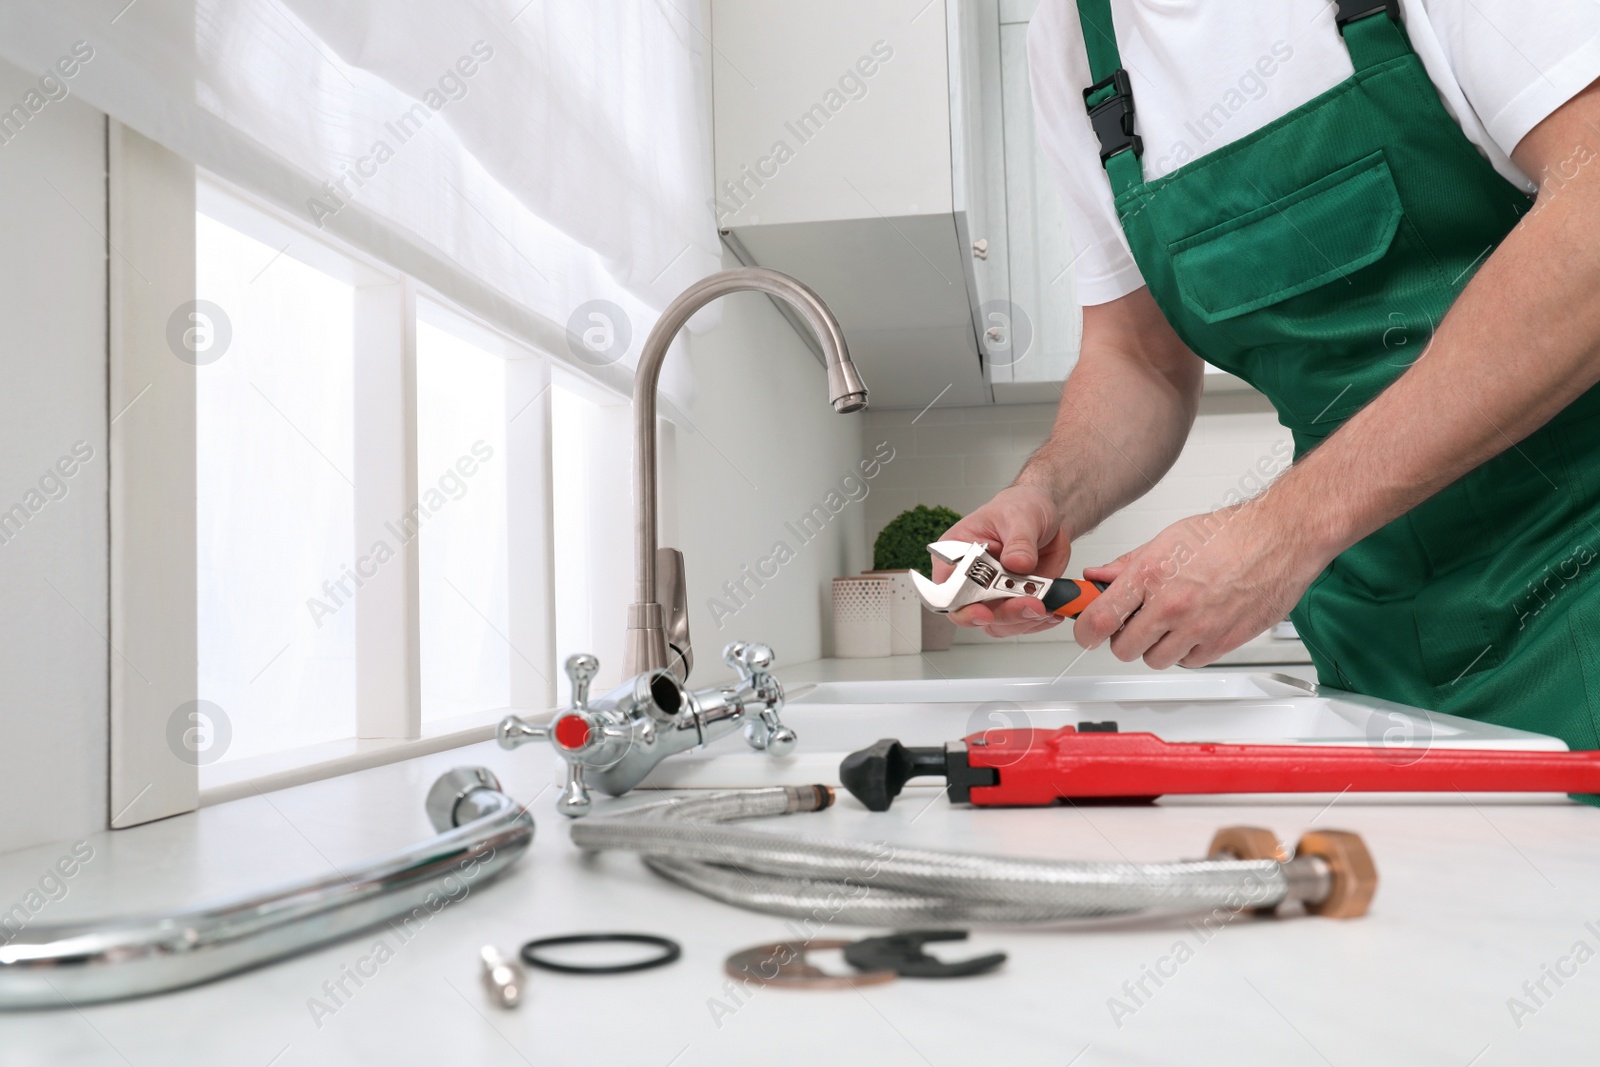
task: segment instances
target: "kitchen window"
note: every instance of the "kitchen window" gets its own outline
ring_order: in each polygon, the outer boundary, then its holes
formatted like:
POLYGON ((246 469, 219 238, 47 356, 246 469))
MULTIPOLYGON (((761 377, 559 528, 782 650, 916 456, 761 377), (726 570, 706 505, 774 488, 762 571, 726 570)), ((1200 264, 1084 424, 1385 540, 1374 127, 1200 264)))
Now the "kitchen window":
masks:
POLYGON ((196 414, 199 694, 203 702, 196 728, 210 733, 192 740, 203 766, 355 736, 355 619, 338 587, 353 556, 353 286, 203 213, 196 220, 197 295, 202 303, 196 330, 212 332, 197 338, 196 414))
POLYGON ((496 724, 508 711, 543 711, 553 705, 552 601, 550 387, 552 368, 550 359, 436 300, 422 299, 418 306, 418 504, 429 512, 420 536, 422 722, 425 735, 496 724))
MULTIPOLYGON (((554 554, 560 565, 555 568, 557 665, 574 653, 591 653, 601 660, 593 691, 602 692, 620 682, 627 605, 634 600, 632 497, 624 473, 632 470, 631 406, 628 401, 572 373, 557 370, 551 391, 554 511, 560 518, 553 531, 554 554)), ((567 683, 562 679, 559 689, 564 696, 567 683)))
POLYGON ((502 358, 429 321, 419 321, 417 345, 418 413, 417 454, 418 500, 427 517, 419 523, 420 558, 422 718, 424 722, 510 705, 510 665, 506 489, 506 363, 502 358))
MULTIPOLYGON (((488 738, 507 711, 540 714, 554 702, 550 465, 551 361, 398 275, 209 177, 200 178, 195 221, 196 304, 186 341, 195 365, 196 567, 199 698, 176 742, 196 767, 203 802, 488 738)), ((620 402, 600 386, 588 394, 620 402)))
MULTIPOLYGON (((65 591, 109 648, 105 725, 81 724, 83 737, 110 736, 106 805, 115 828, 160 819, 210 801, 487 734, 500 708, 547 710, 555 698, 548 384, 557 363, 621 399, 632 375, 627 345, 601 365, 569 344, 568 324, 589 305, 607 304, 638 341, 674 293, 720 264, 722 250, 702 201, 711 161, 699 33, 685 35, 685 12, 562 6, 537 19, 473 21, 416 12, 416 32, 367 50, 345 48, 348 26, 319 6, 265 3, 199 19, 189 5, 136 7, 90 41, 96 59, 48 121, 77 154, 49 159, 51 184, 32 182, 48 213, 65 207, 103 239, 107 353, 105 604, 65 591), (419 401, 418 386, 450 343, 428 327, 503 362, 504 388, 474 398, 504 411, 505 445, 454 500, 428 452, 465 398, 419 401), (606 77, 574 80, 564 42, 617 33, 626 46, 607 51, 606 77), (416 523, 427 478, 450 504, 378 563, 371 551, 391 524, 416 523), (445 563, 468 541, 472 566, 445 563), (519 145, 548 148, 532 166, 519 145), (244 443, 271 425, 271 446, 244 443)), ((71 13, 33 4, 6 36, 8 58, 80 36, 71 13)), ((662 381, 671 400, 688 397, 690 376, 681 362, 662 381)))

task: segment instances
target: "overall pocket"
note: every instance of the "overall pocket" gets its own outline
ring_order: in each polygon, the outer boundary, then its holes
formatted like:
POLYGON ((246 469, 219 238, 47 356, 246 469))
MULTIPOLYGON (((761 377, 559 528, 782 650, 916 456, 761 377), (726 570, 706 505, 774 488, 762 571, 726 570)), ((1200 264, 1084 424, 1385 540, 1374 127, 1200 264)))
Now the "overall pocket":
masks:
POLYGON ((1388 162, 1381 149, 1314 179, 1290 193, 1165 245, 1188 333, 1203 344, 1209 338, 1247 364, 1245 375, 1275 401, 1286 424, 1311 437, 1325 436, 1401 374, 1421 350, 1441 310, 1451 302, 1448 285, 1405 210, 1388 162))
POLYGON ((1208 325, 1230 320, 1342 279, 1382 258, 1389 250, 1404 213, 1388 164, 1379 151, 1324 177, 1286 197, 1168 245, 1179 289, 1186 306, 1208 325))

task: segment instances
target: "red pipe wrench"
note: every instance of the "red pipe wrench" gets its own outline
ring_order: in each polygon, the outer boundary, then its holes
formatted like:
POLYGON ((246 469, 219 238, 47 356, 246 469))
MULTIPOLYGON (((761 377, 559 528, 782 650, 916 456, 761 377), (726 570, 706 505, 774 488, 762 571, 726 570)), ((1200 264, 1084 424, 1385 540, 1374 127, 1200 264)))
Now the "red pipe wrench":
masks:
POLYGON ((1364 747, 1167 742, 1148 732, 1119 733, 1114 722, 1083 723, 1058 729, 994 728, 939 747, 909 747, 889 738, 846 757, 840 768, 841 784, 870 810, 885 811, 910 777, 944 776, 950 801, 981 806, 1039 806, 1080 798, 1147 800, 1170 794, 1397 792, 1546 792, 1600 794, 1600 751, 1555 752, 1429 748, 1403 751, 1364 747))

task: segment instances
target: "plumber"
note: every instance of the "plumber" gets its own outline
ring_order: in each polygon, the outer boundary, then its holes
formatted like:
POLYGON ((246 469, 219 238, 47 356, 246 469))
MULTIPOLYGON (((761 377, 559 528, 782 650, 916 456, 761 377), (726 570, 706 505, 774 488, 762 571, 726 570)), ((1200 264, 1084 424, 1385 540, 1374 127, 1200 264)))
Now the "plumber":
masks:
MULTIPOLYGON (((1083 325, 1081 357, 1065 386, 1053 430, 1011 485, 945 535, 988 542, 1011 571, 1064 574, 1073 541, 1151 488, 1176 460, 1198 410, 1204 361, 1244 379, 1270 399, 1294 441, 1295 463, 1254 499, 1173 524, 1144 546, 1084 574, 1112 585, 1074 624, 1077 643, 1160 668, 1211 664, 1290 613, 1325 685, 1558 735, 1574 747, 1600 748, 1600 581, 1573 580, 1550 592, 1545 573, 1600 536, 1600 20, 1591 0, 1245 0, 1043 0, 1027 41, 1041 141, 1071 215, 1083 325)), ((1056 625, 1036 599, 968 606, 955 619, 1000 638, 1056 625)))

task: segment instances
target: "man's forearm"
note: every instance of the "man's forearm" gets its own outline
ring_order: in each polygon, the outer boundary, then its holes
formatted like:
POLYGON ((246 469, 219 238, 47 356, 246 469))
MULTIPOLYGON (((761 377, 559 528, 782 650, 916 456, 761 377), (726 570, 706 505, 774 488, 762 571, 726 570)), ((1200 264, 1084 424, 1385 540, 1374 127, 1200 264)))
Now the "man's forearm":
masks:
POLYGON ((1171 353, 1166 361, 1148 359, 1146 353, 1127 350, 1126 342, 1093 338, 1086 326, 1085 349, 1064 387, 1052 434, 1025 464, 1016 482, 1039 487, 1052 495, 1069 539, 1075 539, 1153 487, 1175 461, 1192 426, 1198 402, 1202 364, 1186 351, 1171 353))
MULTIPOLYGON (((1280 480, 1262 504, 1299 532, 1303 548, 1327 560, 1535 431, 1600 379, 1600 154, 1589 147, 1600 141, 1600 129, 1592 129, 1575 150, 1567 139, 1568 158, 1585 160, 1576 176, 1558 186, 1547 182, 1539 203, 1495 251, 1456 302, 1418 362, 1280 480)), ((1530 465, 1528 478, 1544 477, 1530 465)))

